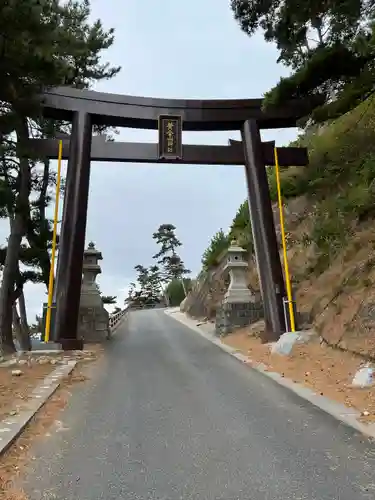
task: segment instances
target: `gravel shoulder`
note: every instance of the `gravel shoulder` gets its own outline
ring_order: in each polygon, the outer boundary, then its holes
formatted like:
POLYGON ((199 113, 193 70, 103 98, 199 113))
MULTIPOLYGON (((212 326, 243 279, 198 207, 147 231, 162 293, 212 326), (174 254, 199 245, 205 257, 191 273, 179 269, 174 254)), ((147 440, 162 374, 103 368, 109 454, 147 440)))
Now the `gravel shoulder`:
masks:
POLYGON ((29 400, 32 392, 41 381, 57 367, 49 363, 43 364, 34 363, 26 364, 27 365, 17 365, 0 367, 0 421, 9 416, 14 415, 20 411, 29 400))
POLYGON ((0 500, 26 500, 27 498, 21 485, 24 470, 32 458, 31 450, 38 441, 50 435, 51 428, 55 425, 55 430, 61 430, 59 415, 68 403, 73 391, 78 384, 88 381, 95 368, 96 362, 103 352, 102 346, 92 346, 91 351, 56 353, 52 355, 38 355, 28 353, 24 355, 15 357, 0 365, 1 392, 0 397, 0 500))
POLYGON ((314 390, 318 394, 323 395, 359 412, 363 423, 370 423, 375 422, 375 387, 357 388, 352 386, 352 380, 357 370, 366 363, 364 359, 351 353, 335 349, 315 338, 307 344, 295 345, 290 356, 282 356, 278 354, 272 354, 269 346, 261 343, 259 338, 249 335, 249 328, 240 330, 222 339, 223 343, 236 349, 248 357, 256 364, 262 363, 267 371, 272 371, 314 390))

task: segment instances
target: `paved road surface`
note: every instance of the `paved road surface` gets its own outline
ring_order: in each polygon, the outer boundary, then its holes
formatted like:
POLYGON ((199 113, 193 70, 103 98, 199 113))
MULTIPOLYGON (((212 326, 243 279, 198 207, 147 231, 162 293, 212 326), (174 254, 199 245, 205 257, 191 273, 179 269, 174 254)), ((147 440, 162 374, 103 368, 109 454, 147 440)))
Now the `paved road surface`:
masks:
POLYGON ((89 383, 75 390, 68 409, 62 415, 64 430, 40 442, 25 486, 31 500, 49 499, 66 500, 277 500, 358 500, 375 498, 375 447, 345 427, 256 372, 245 366, 161 311, 140 311, 131 313, 128 333, 113 339, 108 352, 100 364, 101 377, 97 372, 89 383))

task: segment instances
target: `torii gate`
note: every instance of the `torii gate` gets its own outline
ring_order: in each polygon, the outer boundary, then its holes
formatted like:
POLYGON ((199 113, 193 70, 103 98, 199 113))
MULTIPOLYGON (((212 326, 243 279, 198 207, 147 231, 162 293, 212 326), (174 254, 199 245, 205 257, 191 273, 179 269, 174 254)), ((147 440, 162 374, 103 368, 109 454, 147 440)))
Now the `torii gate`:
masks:
MULTIPOLYGON (((244 165, 247 184, 250 215, 262 297, 264 305, 266 328, 268 339, 277 339, 285 330, 283 299, 285 292, 285 284, 281 265, 265 166, 274 164, 274 142, 261 143, 260 129, 270 129, 295 127, 299 118, 306 115, 309 103, 293 102, 280 109, 264 112, 262 108, 262 99, 226 100, 195 100, 161 99, 110 94, 64 87, 58 87, 45 92, 42 97, 43 116, 72 122, 71 137, 63 139, 63 158, 68 159, 68 165, 56 285, 56 309, 55 326, 53 338, 62 345, 63 349, 82 349, 83 341, 77 338, 77 331, 89 188, 90 161, 244 165), (99 137, 92 138, 92 125, 99 125, 147 129, 159 129, 159 144, 108 142, 99 137), (229 146, 203 145, 182 145, 181 129, 189 131, 241 131, 242 141, 230 141, 229 146)), ((308 164, 307 148, 278 148, 280 166, 304 166, 308 164)), ((40 157, 57 158, 58 139, 32 139, 29 144, 40 157)))

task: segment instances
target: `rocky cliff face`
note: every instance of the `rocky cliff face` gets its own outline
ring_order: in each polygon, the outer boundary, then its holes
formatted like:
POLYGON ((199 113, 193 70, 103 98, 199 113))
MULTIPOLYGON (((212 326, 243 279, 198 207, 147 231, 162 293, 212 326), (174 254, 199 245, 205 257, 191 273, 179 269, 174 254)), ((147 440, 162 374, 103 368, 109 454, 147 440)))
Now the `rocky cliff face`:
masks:
MULTIPOLYGON (((308 239, 311 232, 314 207, 304 196, 289 201, 284 212, 287 235, 288 257, 293 289, 296 295, 298 311, 306 318, 312 318, 312 325, 327 342, 353 352, 375 356, 375 221, 353 225, 353 233, 348 243, 321 273, 319 267, 320 251, 316 244, 308 239)), ((185 303, 183 309, 194 317, 205 317, 213 319, 216 311, 223 298, 228 284, 227 277, 222 275, 219 268, 203 277, 185 303)), ((249 287, 259 291, 259 284, 254 257, 251 256, 248 278, 249 287)), ((278 206, 274 205, 275 228, 281 245, 281 235, 278 206)))
MULTIPOLYGON (((282 194, 286 201, 285 214, 289 265, 298 309, 313 319, 313 326, 327 342, 342 348, 375 356, 375 96, 373 95, 349 113, 319 129, 312 127, 299 137, 297 143, 309 149, 309 165, 305 168, 291 167, 280 171, 282 194)), ((230 231, 235 229, 238 240, 251 248, 251 238, 245 238, 249 220, 244 203, 235 216, 230 231)), ((215 294, 202 294, 199 299, 214 309, 222 297, 222 284, 214 284, 219 274, 211 274, 210 289, 215 289, 215 294)), ((256 266, 251 256, 248 283, 254 289, 259 289, 256 266)), ((271 199, 277 200, 275 172, 269 168, 268 176, 271 199)), ((275 203, 273 207, 276 231, 280 240, 279 208, 275 203)))

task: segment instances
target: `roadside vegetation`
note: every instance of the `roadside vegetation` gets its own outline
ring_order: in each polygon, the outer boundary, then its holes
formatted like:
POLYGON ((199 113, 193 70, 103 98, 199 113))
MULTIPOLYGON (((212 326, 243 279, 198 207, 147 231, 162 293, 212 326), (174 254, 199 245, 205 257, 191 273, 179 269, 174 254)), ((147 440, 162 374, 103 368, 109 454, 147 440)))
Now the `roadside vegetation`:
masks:
MULTIPOLYGON (((316 328, 328 342, 375 355, 375 344, 373 340, 375 329, 371 315, 372 308, 375 303, 375 187, 375 97, 372 96, 353 110, 324 126, 315 126, 305 132, 296 142, 309 148, 310 165, 303 168, 284 168, 281 173, 281 185, 285 206, 288 247, 288 257, 299 310, 308 314, 316 328)), ((232 239, 236 239, 244 248, 248 249, 250 262, 253 256, 252 237, 247 200, 238 210, 228 231, 220 231, 214 235, 202 258, 202 266, 205 271, 215 268, 219 256, 232 239)), ((276 185, 274 170, 269 168, 268 173, 270 192, 274 207, 276 229, 279 233, 276 185)), ((255 267, 252 263, 248 283, 257 289, 257 280, 255 267)))
MULTIPOLYGON (((281 188, 285 206, 288 253, 298 308, 309 316, 315 327, 329 344, 375 356, 375 325, 371 312, 375 302, 375 118, 375 48, 374 1, 327 2, 313 0, 296 5, 294 0, 277 0, 273 2, 262 2, 254 0, 232 0, 231 4, 234 16, 241 29, 251 37, 259 29, 266 40, 276 43, 279 50, 279 61, 290 69, 290 77, 284 78, 266 94, 265 107, 277 106, 293 98, 309 99, 310 112, 301 122, 301 133, 293 145, 309 147, 309 166, 302 168, 292 167, 281 169, 281 188)), ((248 251, 250 264, 249 283, 254 289, 258 287, 255 267, 253 263, 253 243, 247 201, 243 202, 235 215, 231 227, 214 235, 202 258, 202 273, 215 269, 220 256, 233 238, 248 251)), ((279 234, 276 182, 274 168, 267 168, 270 192, 274 208, 276 229, 279 234)))
POLYGON ((0 290, 0 355, 15 352, 14 335, 23 349, 30 349, 30 330, 24 298, 24 286, 26 282, 43 283, 48 288, 52 234, 52 224, 47 210, 53 200, 56 187, 56 174, 48 158, 37 158, 28 150, 27 141, 30 137, 53 138, 62 132, 69 133, 70 124, 43 119, 37 96, 44 88, 60 85, 68 85, 80 88, 89 88, 94 82, 114 77, 121 70, 102 60, 103 53, 115 42, 113 29, 105 29, 100 20, 91 20, 89 0, 11 0, 0 5, 0 182, 0 217, 8 222, 9 235, 0 248, 0 263, 2 274, 0 290))

